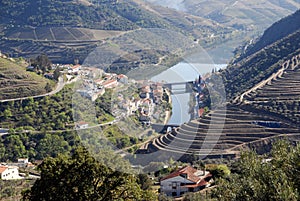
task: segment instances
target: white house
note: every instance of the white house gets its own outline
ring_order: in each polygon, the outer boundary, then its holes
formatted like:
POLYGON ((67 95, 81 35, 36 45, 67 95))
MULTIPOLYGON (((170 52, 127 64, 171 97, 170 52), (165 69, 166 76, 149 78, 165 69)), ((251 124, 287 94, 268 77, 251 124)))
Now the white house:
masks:
POLYGON ((1 178, 2 180, 6 180, 21 179, 21 177, 19 175, 18 167, 14 166, 8 166, 0 165, 0 170, 1 178))
POLYGON ((89 127, 89 124, 87 122, 79 121, 81 122, 77 122, 76 125, 76 129, 85 129, 89 127))
POLYGON ((203 189, 210 184, 209 183, 209 182, 212 177, 212 175, 208 172, 203 172, 202 170, 198 170, 190 166, 187 166, 176 171, 167 176, 160 181, 160 191, 162 194, 166 194, 168 196, 180 196, 188 192, 196 192, 203 189))
POLYGON ((78 64, 73 66, 68 67, 68 73, 70 73, 71 75, 71 73, 75 74, 79 73, 79 72, 81 69, 81 65, 78 64))

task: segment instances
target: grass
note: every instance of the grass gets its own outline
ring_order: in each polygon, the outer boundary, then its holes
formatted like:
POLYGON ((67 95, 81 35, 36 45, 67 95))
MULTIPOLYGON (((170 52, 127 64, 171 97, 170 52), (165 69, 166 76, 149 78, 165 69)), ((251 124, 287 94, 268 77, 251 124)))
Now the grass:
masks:
POLYGON ((47 93, 45 89, 46 84, 48 83, 53 87, 55 83, 33 72, 26 71, 26 64, 22 59, 18 59, 18 61, 12 61, 8 59, 0 58, 0 100, 15 98, 31 96, 47 93))

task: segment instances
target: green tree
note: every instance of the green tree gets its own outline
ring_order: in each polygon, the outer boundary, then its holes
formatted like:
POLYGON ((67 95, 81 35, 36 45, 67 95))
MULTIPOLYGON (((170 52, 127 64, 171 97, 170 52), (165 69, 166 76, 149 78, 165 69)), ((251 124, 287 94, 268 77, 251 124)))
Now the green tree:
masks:
POLYGON ((279 141, 273 145, 271 154, 272 160, 269 162, 263 162, 262 157, 257 155, 255 152, 251 151, 242 153, 241 158, 235 165, 235 173, 224 179, 217 180, 217 187, 213 192, 213 197, 219 200, 254 200, 268 201, 287 200, 285 201, 299 200, 299 179, 295 176, 299 174, 300 165, 299 161, 300 151, 300 146, 293 147, 284 141, 279 141))
POLYGON ((9 109, 5 109, 3 113, 4 119, 6 120, 10 118, 11 116, 12 118, 12 113, 10 109, 8 108, 9 109))
POLYGON ((154 197, 147 191, 143 191, 137 183, 136 179, 133 175, 120 172, 114 171, 100 163, 90 156, 88 152, 82 148, 77 148, 72 156, 60 156, 56 158, 49 158, 44 160, 44 162, 38 167, 41 171, 41 179, 37 180, 31 189, 23 193, 23 200, 43 200, 78 201, 83 201, 87 200, 91 201, 95 200, 99 201, 122 200, 154 200, 154 197))
POLYGON ((50 156, 51 157, 55 157, 60 153, 64 153, 68 150, 69 146, 62 136, 59 136, 55 134, 46 134, 43 139, 42 138, 36 148, 37 152, 38 152, 37 157, 37 158, 42 159, 50 156))

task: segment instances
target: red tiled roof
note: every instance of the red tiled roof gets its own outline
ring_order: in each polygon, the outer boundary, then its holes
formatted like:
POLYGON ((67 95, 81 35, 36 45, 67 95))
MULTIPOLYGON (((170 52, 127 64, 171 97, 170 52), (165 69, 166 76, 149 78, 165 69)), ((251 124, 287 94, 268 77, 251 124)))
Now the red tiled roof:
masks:
POLYGON ((196 169, 190 166, 189 166, 182 168, 172 173, 161 180, 161 181, 175 177, 180 176, 182 174, 186 174, 187 176, 186 178, 191 181, 195 183, 197 183, 202 179, 197 176, 194 174, 198 171, 196 169))
POLYGON ((82 121, 75 123, 78 125, 85 125, 89 123, 82 121))
POLYGON ((70 68, 75 69, 76 69, 81 67, 82 66, 78 64, 78 65, 73 66, 70 68))
POLYGON ((4 166, 0 166, 0 174, 4 172, 8 167, 4 166))
POLYGON ((121 74, 117 76, 119 79, 128 77, 123 74, 121 74))
POLYGON ((115 80, 107 80, 109 81, 105 81, 103 84, 103 86, 109 85, 113 83, 117 83, 117 81, 115 80))
POLYGON ((192 188, 193 188, 201 186, 205 186, 209 183, 203 179, 203 181, 202 179, 199 183, 195 184, 185 185, 181 187, 192 188))

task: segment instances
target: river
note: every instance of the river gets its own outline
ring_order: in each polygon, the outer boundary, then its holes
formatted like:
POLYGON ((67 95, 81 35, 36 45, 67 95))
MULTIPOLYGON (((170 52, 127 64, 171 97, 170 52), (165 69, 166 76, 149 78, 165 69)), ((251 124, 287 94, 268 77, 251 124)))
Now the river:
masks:
MULTIPOLYGON (((151 78, 151 80, 156 82, 175 83, 182 83, 189 82, 193 81, 201 75, 202 76, 208 73, 212 72, 213 69, 217 69, 224 68, 228 65, 224 64, 197 64, 197 65, 184 62, 181 62, 176 65, 157 75, 151 78)), ((191 120, 191 116, 189 113, 189 109, 190 93, 185 93, 185 85, 173 85, 171 91, 172 92, 176 92, 176 94, 171 95, 172 103, 172 115, 168 123, 170 125, 180 125, 191 120)))

